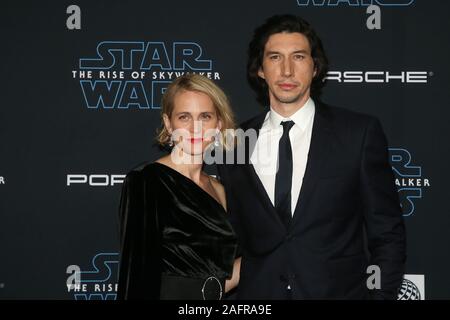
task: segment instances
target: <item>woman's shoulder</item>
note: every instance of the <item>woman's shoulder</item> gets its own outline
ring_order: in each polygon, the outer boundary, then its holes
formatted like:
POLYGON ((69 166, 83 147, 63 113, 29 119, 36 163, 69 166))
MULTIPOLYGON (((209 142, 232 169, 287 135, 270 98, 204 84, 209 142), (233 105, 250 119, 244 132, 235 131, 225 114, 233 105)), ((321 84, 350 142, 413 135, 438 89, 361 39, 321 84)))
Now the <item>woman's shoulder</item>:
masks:
POLYGON ((142 174, 150 170, 151 171, 154 166, 154 162, 152 161, 145 161, 138 164, 131 168, 127 174, 128 175, 132 174, 135 175, 142 174))
POLYGON ((153 161, 146 161, 138 164, 133 167, 132 168, 126 175, 126 180, 127 178, 131 179, 135 179, 139 178, 144 180, 149 179, 153 179, 159 177, 163 174, 163 171, 161 166, 165 166, 163 164, 153 161))

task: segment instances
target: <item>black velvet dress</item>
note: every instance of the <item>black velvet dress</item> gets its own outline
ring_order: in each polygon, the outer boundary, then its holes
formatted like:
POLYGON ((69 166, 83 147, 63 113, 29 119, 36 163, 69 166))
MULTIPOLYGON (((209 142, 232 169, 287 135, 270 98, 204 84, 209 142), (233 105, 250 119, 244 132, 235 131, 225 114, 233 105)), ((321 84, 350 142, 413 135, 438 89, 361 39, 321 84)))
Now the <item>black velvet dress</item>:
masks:
POLYGON ((222 299, 224 292, 224 280, 231 278, 237 246, 237 240, 222 205, 190 179, 173 169, 160 163, 146 163, 129 172, 124 181, 120 203, 120 242, 121 250, 119 272, 118 299, 175 299, 179 300, 198 299, 222 299))

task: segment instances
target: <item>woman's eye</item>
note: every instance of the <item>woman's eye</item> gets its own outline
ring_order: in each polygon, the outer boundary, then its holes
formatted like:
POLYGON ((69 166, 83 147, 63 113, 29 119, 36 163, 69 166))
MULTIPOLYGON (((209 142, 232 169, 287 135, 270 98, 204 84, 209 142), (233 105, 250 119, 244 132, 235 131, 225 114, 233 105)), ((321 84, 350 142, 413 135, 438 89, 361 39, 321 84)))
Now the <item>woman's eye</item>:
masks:
POLYGON ((207 120, 211 119, 211 115, 207 114, 203 114, 201 117, 202 119, 207 120))

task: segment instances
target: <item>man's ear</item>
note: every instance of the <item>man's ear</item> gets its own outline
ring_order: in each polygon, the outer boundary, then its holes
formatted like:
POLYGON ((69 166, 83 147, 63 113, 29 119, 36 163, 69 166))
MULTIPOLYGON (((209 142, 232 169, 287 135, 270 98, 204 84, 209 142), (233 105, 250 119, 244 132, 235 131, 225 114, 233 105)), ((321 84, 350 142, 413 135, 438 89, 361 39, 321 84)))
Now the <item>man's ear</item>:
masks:
POLYGON ((316 77, 317 73, 318 69, 317 71, 317 66, 316 59, 313 58, 314 69, 313 74, 313 78, 316 77))
POLYGON ((261 66, 258 70, 258 76, 263 79, 265 79, 264 71, 263 70, 261 66))
POLYGON ((170 122, 168 115, 164 113, 163 116, 164 125, 166 129, 169 133, 170 134, 172 134, 172 130, 170 122))

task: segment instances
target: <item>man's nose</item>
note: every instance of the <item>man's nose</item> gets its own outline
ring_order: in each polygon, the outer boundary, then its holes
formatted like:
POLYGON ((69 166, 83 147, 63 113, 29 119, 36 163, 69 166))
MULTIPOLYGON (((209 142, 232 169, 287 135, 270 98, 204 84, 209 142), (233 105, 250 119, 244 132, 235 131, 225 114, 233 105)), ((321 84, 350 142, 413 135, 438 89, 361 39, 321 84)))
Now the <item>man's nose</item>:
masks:
POLYGON ((293 75, 293 64, 291 60, 290 59, 286 59, 283 61, 282 68, 282 75, 286 77, 289 77, 293 75))

